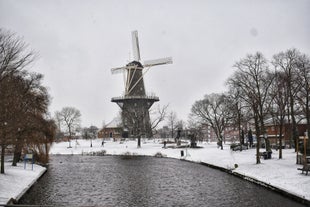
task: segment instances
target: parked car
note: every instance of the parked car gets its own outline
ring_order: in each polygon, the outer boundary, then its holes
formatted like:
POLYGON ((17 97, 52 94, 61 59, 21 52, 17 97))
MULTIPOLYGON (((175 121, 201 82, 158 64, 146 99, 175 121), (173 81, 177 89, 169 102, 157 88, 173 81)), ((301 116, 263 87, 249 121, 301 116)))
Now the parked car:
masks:
POLYGON ((248 148, 248 146, 246 145, 242 145, 239 143, 234 143, 230 145, 230 149, 234 151, 247 150, 248 148))

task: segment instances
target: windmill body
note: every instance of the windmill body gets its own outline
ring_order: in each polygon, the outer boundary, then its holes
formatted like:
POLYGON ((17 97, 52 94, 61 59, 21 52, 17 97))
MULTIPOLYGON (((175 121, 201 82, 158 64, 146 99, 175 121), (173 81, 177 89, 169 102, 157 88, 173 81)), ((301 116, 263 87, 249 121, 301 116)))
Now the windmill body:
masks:
POLYGON ((149 109, 153 104, 154 102, 159 101, 159 97, 147 95, 145 88, 144 83, 143 77, 150 67, 158 65, 168 64, 172 63, 172 58, 167 58, 159 59, 155 60, 145 61, 143 66, 140 62, 140 53, 138 39, 138 35, 137 31, 133 31, 132 36, 133 50, 134 60, 125 66, 124 67, 116 68, 111 69, 112 73, 116 73, 121 72, 124 74, 125 90, 124 96, 118 97, 114 97, 111 101, 118 104, 122 111, 122 120, 124 132, 124 137, 152 137, 152 131, 150 121, 149 109))

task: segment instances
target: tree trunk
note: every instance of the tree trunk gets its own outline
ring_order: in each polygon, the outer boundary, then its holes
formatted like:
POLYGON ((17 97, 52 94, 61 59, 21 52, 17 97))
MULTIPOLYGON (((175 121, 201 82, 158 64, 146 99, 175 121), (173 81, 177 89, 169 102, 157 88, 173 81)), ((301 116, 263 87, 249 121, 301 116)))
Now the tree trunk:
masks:
POLYGON ((12 161, 12 166, 17 166, 17 162, 19 162, 21 155, 21 148, 22 148, 20 144, 18 143, 16 143, 14 151, 13 162, 12 161))
POLYGON ((279 145, 279 159, 282 159, 282 134, 280 134, 279 143, 280 147, 279 145))
POLYGON ((141 146, 141 136, 139 134, 138 139, 137 147, 140 148, 141 146))
MULTIPOLYGON (((295 144, 298 139, 297 126, 295 117, 294 104, 294 98, 292 94, 291 90, 289 91, 290 95, 289 93, 290 99, 290 107, 292 122, 292 130, 290 145, 290 147, 291 149, 294 142, 295 144)), ((295 146, 295 153, 297 150, 297 146, 295 146)), ((289 89, 291 89, 291 87, 289 84, 289 89)))
POLYGON ((221 150, 223 150, 223 140, 221 140, 221 150))
POLYGON ((260 158, 260 130, 258 120, 258 119, 255 115, 255 120, 256 136, 257 141, 256 150, 256 164, 260 164, 261 163, 260 158))
MULTIPOLYGON (((279 137, 279 146, 280 144, 279 149, 279 159, 282 159, 282 140, 283 128, 283 124, 280 124, 280 128, 279 132, 280 130, 279 137)), ((281 120, 281 123, 285 122, 283 121, 285 120, 281 120)))
POLYGON ((48 150, 49 152, 48 148, 48 144, 46 139, 45 146, 45 157, 46 165, 48 163, 49 159, 49 155, 48 150))
POLYGON ((0 173, 3 174, 4 174, 4 165, 5 151, 5 146, 3 145, 1 145, 1 172, 0 173))
POLYGON ((72 135, 70 126, 68 126, 69 132, 69 141, 68 139, 69 143, 69 147, 67 148, 72 148, 71 143, 71 141, 72 135))

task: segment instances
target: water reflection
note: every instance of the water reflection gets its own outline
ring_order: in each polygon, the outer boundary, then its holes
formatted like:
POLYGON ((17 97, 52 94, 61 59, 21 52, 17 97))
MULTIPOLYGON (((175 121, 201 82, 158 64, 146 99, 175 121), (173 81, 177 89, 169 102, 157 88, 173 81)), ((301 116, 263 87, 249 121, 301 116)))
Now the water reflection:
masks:
POLYGON ((163 159, 148 157, 136 157, 132 159, 123 159, 117 156, 92 157, 88 156, 53 156, 51 162, 48 172, 44 176, 29 192, 29 193, 20 200, 20 204, 30 204, 64 206, 175 206, 249 206, 253 207, 266 206, 270 207, 275 206, 288 207, 301 205, 280 195, 225 173, 197 164, 171 159, 163 159))

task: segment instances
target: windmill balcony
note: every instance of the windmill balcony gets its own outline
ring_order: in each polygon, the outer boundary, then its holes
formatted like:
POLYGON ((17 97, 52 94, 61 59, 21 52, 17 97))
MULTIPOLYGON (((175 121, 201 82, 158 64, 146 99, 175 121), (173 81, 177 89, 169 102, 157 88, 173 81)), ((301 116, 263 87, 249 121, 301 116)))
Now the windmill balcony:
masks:
POLYGON ((146 96, 125 96, 113 97, 111 101, 114 102, 116 102, 126 100, 141 99, 148 100, 159 101, 159 97, 151 95, 152 96, 148 95, 144 95, 146 96))

